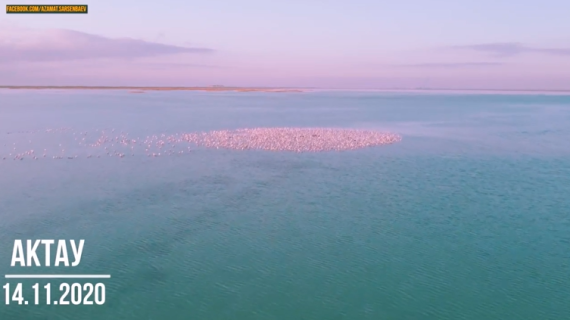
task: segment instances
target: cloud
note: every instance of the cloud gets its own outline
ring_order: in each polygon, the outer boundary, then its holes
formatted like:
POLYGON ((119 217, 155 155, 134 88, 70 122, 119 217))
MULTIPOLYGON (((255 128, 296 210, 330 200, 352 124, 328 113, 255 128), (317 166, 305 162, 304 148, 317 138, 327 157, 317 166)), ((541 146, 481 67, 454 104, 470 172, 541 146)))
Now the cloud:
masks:
POLYGON ((5 29, 0 31, 0 63, 7 63, 21 61, 31 61, 36 62, 99 59, 131 59, 160 56, 174 54, 203 54, 212 53, 213 49, 203 48, 191 48, 157 43, 127 38, 113 39, 76 31, 59 29, 43 30, 45 31, 5 29))
POLYGON ((228 69, 228 67, 226 66, 213 65, 203 64, 179 63, 160 63, 144 62, 146 63, 136 64, 138 66, 150 69, 184 69, 190 68, 211 69, 228 69))
POLYGON ((485 62, 471 62, 467 63, 432 63, 412 64, 408 64, 398 65, 398 67, 403 67, 432 68, 467 68, 490 67, 496 67, 504 65, 503 63, 485 62))
POLYGON ((507 57, 519 55, 529 53, 540 53, 554 55, 570 56, 570 48, 542 48, 536 47, 526 46, 520 43, 489 43, 487 44, 482 44, 462 46, 456 46, 451 48, 470 50, 488 53, 498 57, 507 57))
POLYGON ((166 39, 166 36, 164 32, 159 32, 155 38, 154 42, 158 42, 162 40, 166 39))

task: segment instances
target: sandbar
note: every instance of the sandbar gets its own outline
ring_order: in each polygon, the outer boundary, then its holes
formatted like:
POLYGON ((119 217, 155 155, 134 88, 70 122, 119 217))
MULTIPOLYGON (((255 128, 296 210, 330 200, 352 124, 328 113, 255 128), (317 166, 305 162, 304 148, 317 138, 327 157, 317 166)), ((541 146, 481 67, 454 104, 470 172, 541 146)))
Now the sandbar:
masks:
POLYGON ((30 90, 126 90, 132 93, 143 93, 149 91, 196 91, 219 92, 303 92, 303 89, 281 88, 246 87, 229 87, 221 86, 199 87, 142 87, 120 86, 0 86, 0 89, 30 90))

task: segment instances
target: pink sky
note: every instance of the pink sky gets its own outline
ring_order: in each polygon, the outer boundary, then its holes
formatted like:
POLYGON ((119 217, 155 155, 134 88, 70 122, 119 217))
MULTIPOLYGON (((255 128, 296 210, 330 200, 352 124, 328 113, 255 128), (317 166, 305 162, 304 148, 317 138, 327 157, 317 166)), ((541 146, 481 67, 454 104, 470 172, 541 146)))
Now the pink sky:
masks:
MULTIPOLYGON (((570 90, 570 38, 552 37, 525 39, 487 36, 487 40, 473 34, 473 41, 459 41, 453 30, 439 29, 442 35, 438 37, 434 29, 414 34, 403 28, 400 39, 396 29, 391 33, 378 29, 376 39, 372 16, 361 16, 361 19, 371 19, 366 30, 366 21, 359 21, 351 35, 347 30, 316 27, 319 31, 309 30, 301 34, 296 26, 267 25, 271 32, 253 29, 248 25, 239 26, 228 20, 226 34, 218 33, 218 29, 204 29, 205 34, 199 35, 192 31, 197 40, 187 39, 169 28, 167 23, 153 35, 142 35, 137 31, 146 27, 135 21, 139 29, 128 27, 111 32, 102 19, 96 24, 91 14, 94 10, 90 4, 89 24, 75 17, 76 24, 68 22, 55 23, 55 18, 10 17, 0 23, 0 85, 120 85, 143 86, 204 86, 220 84, 230 86, 267 86, 341 88, 414 88, 419 87, 461 89, 503 89, 570 90), (287 35, 294 33, 298 35, 297 40, 287 35)), ((109 24, 117 23, 118 17, 110 17, 109 24)))

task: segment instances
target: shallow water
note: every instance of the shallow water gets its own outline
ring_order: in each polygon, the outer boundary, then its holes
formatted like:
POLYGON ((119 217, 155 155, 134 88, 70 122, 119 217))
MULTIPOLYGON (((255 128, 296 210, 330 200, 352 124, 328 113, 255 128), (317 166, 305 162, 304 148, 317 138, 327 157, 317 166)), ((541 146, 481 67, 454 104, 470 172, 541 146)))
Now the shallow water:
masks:
MULTIPOLYGON (((0 160, 0 273, 79 273, 112 274, 106 283, 106 303, 102 306, 0 305, 0 319, 448 319, 569 319, 570 303, 570 96, 542 95, 433 95, 367 92, 247 93, 154 92, 141 94, 107 91, 98 92, 0 91, 0 156, 28 147, 57 149, 61 143, 69 147, 66 152, 81 155, 77 159, 0 160), (86 158, 82 149, 74 149, 72 132, 121 131, 133 137, 249 127, 333 127, 388 130, 402 135, 403 141, 392 145, 346 152, 292 154, 267 152, 194 149, 187 154, 151 158, 144 156, 86 158), (13 239, 86 239, 84 253, 79 267, 10 268, 13 239), (68 127, 68 133, 16 133, 68 127)), ((50 282, 25 280, 25 286, 50 282)))

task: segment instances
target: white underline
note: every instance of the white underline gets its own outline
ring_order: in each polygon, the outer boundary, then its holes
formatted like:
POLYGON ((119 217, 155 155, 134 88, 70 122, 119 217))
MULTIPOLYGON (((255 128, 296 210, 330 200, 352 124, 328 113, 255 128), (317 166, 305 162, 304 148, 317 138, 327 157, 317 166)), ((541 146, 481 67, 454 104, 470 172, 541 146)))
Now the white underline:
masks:
POLYGON ((111 275, 104 275, 82 274, 69 275, 49 274, 14 274, 10 275, 5 275, 5 278, 10 279, 59 279, 99 279, 104 278, 106 279, 111 278, 111 275))

